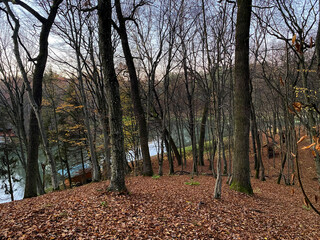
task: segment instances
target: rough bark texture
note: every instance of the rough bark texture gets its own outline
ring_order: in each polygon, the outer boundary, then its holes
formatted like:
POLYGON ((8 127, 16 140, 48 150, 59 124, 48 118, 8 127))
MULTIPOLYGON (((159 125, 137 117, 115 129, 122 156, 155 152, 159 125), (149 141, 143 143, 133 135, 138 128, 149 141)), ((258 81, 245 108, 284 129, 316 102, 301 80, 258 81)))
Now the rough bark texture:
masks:
POLYGON ((250 117, 250 98, 249 85, 250 81, 249 77, 249 32, 250 28, 251 6, 252 0, 237 0, 238 6, 236 29, 236 38, 235 61, 235 75, 234 108, 234 125, 235 129, 234 144, 233 173, 232 183, 230 187, 234 190, 251 194, 253 193, 250 180, 249 151, 249 139, 250 117))
POLYGON ((99 0, 98 3, 99 31, 99 46, 101 55, 103 70, 106 86, 107 100, 109 112, 109 117, 111 145, 111 180, 108 189, 110 191, 127 192, 125 181, 125 159, 124 142, 122 122, 122 112, 120 99, 119 86, 114 67, 113 55, 112 38, 111 28, 112 20, 112 15, 111 0, 99 0))
POLYGON ((148 129, 143 107, 140 98, 139 83, 135 67, 128 40, 127 32, 126 27, 126 20, 122 13, 121 4, 119 0, 116 0, 115 3, 117 15, 119 22, 118 32, 120 36, 122 45, 123 53, 124 53, 130 77, 131 91, 131 95, 134 107, 134 112, 138 122, 141 147, 141 150, 143 158, 143 175, 148 176, 152 176, 153 172, 149 150, 148 141, 148 129))

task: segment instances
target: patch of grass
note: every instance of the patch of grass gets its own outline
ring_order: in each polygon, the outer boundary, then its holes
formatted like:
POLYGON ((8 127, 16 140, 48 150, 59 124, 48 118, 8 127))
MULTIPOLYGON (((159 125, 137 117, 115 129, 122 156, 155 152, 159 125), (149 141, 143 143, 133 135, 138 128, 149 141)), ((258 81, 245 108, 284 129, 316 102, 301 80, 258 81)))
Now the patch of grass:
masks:
POLYGON ((53 205, 49 203, 44 205, 43 204, 43 208, 51 208, 53 205))
POLYGON ((240 192, 245 193, 249 195, 252 195, 253 194, 253 190, 252 190, 251 186, 246 186, 241 183, 234 180, 233 179, 232 185, 231 183, 230 189, 240 192))
POLYGON ((59 217, 67 217, 68 215, 69 214, 65 211, 63 211, 59 213, 59 217))
POLYGON ((196 181, 190 180, 192 181, 186 182, 185 181, 185 185, 190 185, 191 186, 195 185, 197 185, 195 186, 200 185, 200 183, 196 181))
POLYGON ((47 188, 46 187, 45 192, 48 193, 53 192, 53 188, 51 187, 47 188))
POLYGON ((311 210, 310 206, 307 206, 303 204, 302 207, 304 210, 310 211, 311 210))
POLYGON ((160 175, 154 175, 153 174, 152 179, 159 179, 160 177, 160 175))
POLYGON ((108 207, 108 203, 105 201, 103 201, 99 204, 103 207, 108 207))

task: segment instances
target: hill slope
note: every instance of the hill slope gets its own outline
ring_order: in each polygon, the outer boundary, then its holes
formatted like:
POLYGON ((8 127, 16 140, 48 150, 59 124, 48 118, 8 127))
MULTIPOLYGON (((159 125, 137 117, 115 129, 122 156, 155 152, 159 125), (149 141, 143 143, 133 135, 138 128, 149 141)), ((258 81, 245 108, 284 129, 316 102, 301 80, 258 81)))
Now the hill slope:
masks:
POLYGON ((252 184, 255 192, 254 196, 249 196, 229 190, 227 185, 223 184, 222 200, 213 200, 214 177, 210 176, 200 176, 193 179, 201 185, 186 185, 185 182, 190 182, 190 176, 165 176, 158 179, 147 177, 129 177, 126 182, 131 194, 127 195, 119 195, 112 193, 105 193, 108 182, 93 183, 70 190, 51 193, 36 198, 28 199, 0 205, 0 239, 12 238, 17 239, 174 239, 273 239, 316 239, 320 237, 320 226, 319 217, 313 211, 302 208, 302 196, 297 186, 290 187, 276 184, 274 178, 264 182, 252 179, 252 184))

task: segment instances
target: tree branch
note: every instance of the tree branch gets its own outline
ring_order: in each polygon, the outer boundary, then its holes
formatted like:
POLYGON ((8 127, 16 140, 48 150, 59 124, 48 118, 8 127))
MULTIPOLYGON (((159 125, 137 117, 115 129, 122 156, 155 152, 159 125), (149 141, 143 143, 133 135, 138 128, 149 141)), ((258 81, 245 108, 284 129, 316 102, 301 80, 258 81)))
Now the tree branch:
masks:
MULTIPOLYGON (((10 3, 19 5, 30 13, 35 17, 42 23, 43 23, 47 20, 42 16, 35 10, 27 4, 20 0, 9 0, 6 2, 12 2, 10 3)), ((0 2, 4 2, 4 0, 1 0, 0 2)))

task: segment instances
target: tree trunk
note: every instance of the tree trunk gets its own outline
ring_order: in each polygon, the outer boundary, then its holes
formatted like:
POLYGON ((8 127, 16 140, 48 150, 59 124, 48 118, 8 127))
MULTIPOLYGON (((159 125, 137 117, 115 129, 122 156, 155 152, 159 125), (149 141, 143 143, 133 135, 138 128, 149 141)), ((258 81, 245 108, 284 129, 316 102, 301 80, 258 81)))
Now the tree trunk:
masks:
POLYGON ((163 138, 162 136, 161 143, 161 155, 158 162, 159 166, 158 173, 159 176, 162 176, 163 174, 163 165, 164 151, 164 147, 163 138))
MULTIPOLYGON (((281 163, 280 173, 279 173, 277 181, 277 184, 280 184, 282 176, 283 176, 283 172, 285 165, 287 157, 287 153, 286 155, 285 153, 281 163)), ((286 184, 286 179, 285 182, 286 184)))
POLYGON ((5 141, 4 154, 5 155, 3 159, 4 159, 4 165, 6 165, 7 169, 8 178, 9 186, 9 191, 11 199, 11 201, 14 201, 14 197, 13 192, 14 192, 12 180, 12 170, 10 166, 9 153, 7 147, 8 146, 6 141, 7 137, 6 136, 6 132, 4 136, 5 141))
POLYGON ((24 198, 33 197, 37 196, 37 176, 40 176, 39 169, 38 160, 39 138, 39 130, 36 117, 33 111, 31 110, 29 122, 28 146, 27 157, 26 179, 25 186, 25 191, 24 198))
POLYGON ((169 165, 169 175, 173 175, 174 173, 174 165, 173 160, 171 156, 171 151, 169 143, 164 135, 164 142, 166 149, 167 153, 167 157, 169 165))
POLYGON ((220 199, 221 197, 221 190, 222 182, 221 165, 221 152, 220 154, 221 147, 221 143, 219 138, 218 143, 218 152, 217 167, 217 178, 215 183, 214 192, 214 198, 216 199, 220 199))
POLYGON ((182 161, 181 156, 175 143, 173 139, 167 130, 168 129, 164 129, 165 135, 169 142, 170 146, 170 147, 173 151, 177 160, 179 167, 182 163, 182 161))
POLYGON ((231 189, 249 194, 253 194, 250 178, 249 151, 249 139, 250 117, 250 100, 249 83, 250 79, 249 72, 249 38, 252 1, 250 0, 237 0, 238 6, 236 29, 236 38, 235 61, 235 74, 234 97, 234 125, 235 129, 234 134, 234 142, 233 173, 232 182, 230 187, 231 189))
POLYGON ((112 34, 111 28, 112 22, 112 7, 111 0, 98 0, 98 7, 99 31, 99 47, 101 55, 104 79, 105 80, 107 100, 109 112, 109 121, 111 144, 111 177, 110 184, 108 187, 108 191, 128 192, 125 183, 125 158, 124 141, 122 121, 122 113, 118 80, 115 71, 113 57, 112 34))
MULTIPOLYGON (((72 180, 71 176, 69 163, 68 160, 68 152, 67 145, 68 144, 64 143, 64 163, 66 166, 68 179, 69 181, 69 188, 72 188, 72 180)), ((80 153, 81 158, 82 162, 83 160, 82 149, 80 153)))
POLYGON ((206 124, 208 116, 209 108, 209 101, 206 101, 204 107, 202 116, 200 129, 199 144, 199 164, 202 166, 204 166, 204 146, 205 140, 206 124))

